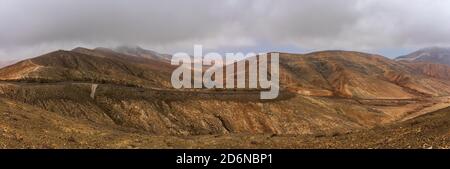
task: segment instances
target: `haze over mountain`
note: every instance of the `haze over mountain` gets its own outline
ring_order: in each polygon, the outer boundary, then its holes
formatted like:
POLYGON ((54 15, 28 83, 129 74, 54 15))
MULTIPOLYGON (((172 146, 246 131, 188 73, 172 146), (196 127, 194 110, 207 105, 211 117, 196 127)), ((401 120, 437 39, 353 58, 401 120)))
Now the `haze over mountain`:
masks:
POLYGON ((443 47, 428 47, 430 48, 425 48, 406 55, 397 57, 395 60, 400 61, 405 61, 422 62, 426 62, 433 63, 450 65, 450 47, 445 48, 443 47))
POLYGON ((114 49, 113 50, 120 53, 133 56, 144 57, 152 59, 161 60, 166 60, 170 63, 171 55, 167 54, 162 54, 151 50, 147 50, 142 48, 138 46, 119 46, 114 49))
POLYGON ((24 0, 15 0, 2 3, 0 10, 0 21, 9 24, 0 28, 0 58, 6 60, 28 58, 59 49, 67 50, 76 46, 85 46, 91 48, 105 46, 110 48, 123 44, 139 44, 143 47, 170 54, 190 50, 194 44, 202 44, 207 51, 261 52, 275 51, 295 53, 332 49, 354 50, 380 54, 390 57, 395 57, 422 46, 431 46, 436 44, 450 45, 449 1, 410 0, 406 6, 404 2, 388 0, 349 0, 344 2, 321 0, 292 0, 270 1, 250 0, 244 1, 228 0, 217 2, 206 0, 179 1, 173 0, 155 0, 151 1, 133 0, 129 1, 113 0, 80 1, 76 0, 57 1, 53 0, 28 1, 24 0), (169 15, 166 11, 173 11, 169 15))

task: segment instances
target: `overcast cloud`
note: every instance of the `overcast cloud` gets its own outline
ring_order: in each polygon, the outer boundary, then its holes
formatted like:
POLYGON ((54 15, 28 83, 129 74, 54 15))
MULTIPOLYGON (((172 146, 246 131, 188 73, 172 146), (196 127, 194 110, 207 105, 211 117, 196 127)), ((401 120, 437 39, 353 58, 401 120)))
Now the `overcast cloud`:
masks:
POLYGON ((193 44, 201 44, 210 50, 227 51, 245 51, 254 50, 254 52, 273 51, 302 52, 331 49, 356 50, 377 53, 392 57, 423 47, 434 46, 450 46, 450 0, 301 0, 231 0, 227 1, 195 0, 161 0, 155 1, 131 0, 0 0, 0 58, 4 60, 18 58, 30 57, 57 49, 70 49, 78 46, 91 47, 101 46, 112 47, 119 45, 139 45, 146 48, 169 53, 184 51, 191 52, 193 44))

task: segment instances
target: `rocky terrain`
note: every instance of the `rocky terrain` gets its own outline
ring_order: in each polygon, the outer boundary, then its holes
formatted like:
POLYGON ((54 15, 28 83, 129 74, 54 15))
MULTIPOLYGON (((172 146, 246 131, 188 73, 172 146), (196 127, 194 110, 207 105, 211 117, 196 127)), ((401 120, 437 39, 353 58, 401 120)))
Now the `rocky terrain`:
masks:
POLYGON ((9 100, 1 99, 0 104, 0 148, 426 148, 450 148, 450 109, 447 108, 418 117, 407 121, 361 130, 339 133, 339 132, 327 134, 321 133, 301 135, 285 134, 248 134, 242 133, 182 136, 164 135, 155 135, 144 131, 121 127, 116 125, 100 124, 75 118, 64 116, 9 100))
POLYGON ((70 51, 55 51, 5 67, 0 70, 0 147, 5 148, 185 148, 205 147, 212 148, 336 148, 340 147, 349 148, 449 148, 448 111, 446 107, 450 106, 450 80, 448 76, 449 67, 445 65, 393 60, 378 55, 346 51, 325 51, 306 54, 280 53, 280 81, 281 91, 279 97, 273 100, 259 100, 259 89, 248 90, 172 89, 170 82, 171 71, 176 68, 168 63, 166 55, 139 48, 97 49, 76 48, 70 51))

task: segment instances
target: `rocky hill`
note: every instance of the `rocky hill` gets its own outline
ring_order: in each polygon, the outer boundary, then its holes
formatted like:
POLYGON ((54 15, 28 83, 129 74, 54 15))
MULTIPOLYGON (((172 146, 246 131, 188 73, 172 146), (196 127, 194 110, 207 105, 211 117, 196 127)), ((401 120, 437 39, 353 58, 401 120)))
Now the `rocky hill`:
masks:
POLYGON ((82 48, 76 48, 70 51, 59 50, 30 59, 24 60, 12 65, 6 67, 0 70, 0 79, 7 81, 49 82, 56 82, 73 81, 99 83, 110 83, 146 87, 169 87, 170 73, 173 68, 169 63, 154 59, 145 58, 137 56, 126 55, 103 48, 98 48, 93 50, 82 48))
MULTIPOLYGON (((303 55, 291 54, 282 54, 280 63, 282 71, 281 72, 282 81, 286 87, 296 90, 299 94, 320 95, 323 93, 330 95, 349 98, 372 99, 405 99, 418 98, 424 95, 442 96, 450 94, 450 83, 445 79, 441 79, 441 77, 433 76, 429 72, 419 71, 417 67, 413 67, 407 63, 393 61, 382 56, 357 52, 339 51, 325 51, 321 52, 316 52, 303 55)), ((441 75, 447 73, 445 67, 437 71, 441 75)))

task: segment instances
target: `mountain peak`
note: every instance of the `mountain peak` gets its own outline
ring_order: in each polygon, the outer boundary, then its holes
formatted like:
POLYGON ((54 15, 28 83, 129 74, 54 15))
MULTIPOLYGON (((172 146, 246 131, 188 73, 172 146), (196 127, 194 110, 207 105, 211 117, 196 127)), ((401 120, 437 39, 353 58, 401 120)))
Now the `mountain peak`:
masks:
POLYGON ((92 50, 84 47, 76 47, 71 50, 72 51, 85 50, 92 50))
POLYGON ((407 61, 420 62, 424 62, 437 63, 450 65, 450 47, 439 47, 435 46, 437 47, 430 47, 424 48, 406 55, 397 57, 395 60, 400 61, 407 61))
POLYGON ((162 54, 151 50, 145 49, 139 46, 135 45, 126 45, 122 46, 119 46, 113 49, 113 51, 124 54, 134 56, 152 59, 161 60, 169 60, 171 56, 167 54, 162 54))
POLYGON ((124 50, 131 50, 129 51, 138 50, 144 50, 143 48, 137 45, 120 45, 122 46, 118 46, 113 49, 113 50, 117 51, 124 50))

